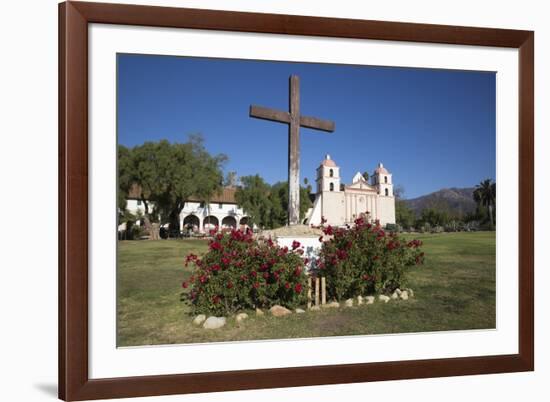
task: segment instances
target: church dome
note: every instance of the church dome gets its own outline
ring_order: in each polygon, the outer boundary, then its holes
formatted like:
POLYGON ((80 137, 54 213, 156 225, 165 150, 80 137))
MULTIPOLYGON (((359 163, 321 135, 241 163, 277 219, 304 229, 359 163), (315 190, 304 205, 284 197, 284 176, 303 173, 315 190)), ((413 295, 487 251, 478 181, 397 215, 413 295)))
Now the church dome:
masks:
POLYGON ((329 154, 327 154, 321 164, 322 166, 329 167, 336 167, 336 165, 334 161, 331 158, 329 154))
POLYGON ((384 167, 382 163, 379 163, 377 168, 375 170, 375 174, 389 174, 389 171, 384 167))

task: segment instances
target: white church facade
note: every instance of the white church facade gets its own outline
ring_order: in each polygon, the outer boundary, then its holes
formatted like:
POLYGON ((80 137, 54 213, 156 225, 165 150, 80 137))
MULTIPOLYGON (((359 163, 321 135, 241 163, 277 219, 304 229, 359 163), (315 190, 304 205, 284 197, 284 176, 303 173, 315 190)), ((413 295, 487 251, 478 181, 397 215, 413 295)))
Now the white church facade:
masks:
POLYGON ((326 156, 317 169, 316 183, 317 190, 313 206, 309 211, 304 222, 309 225, 320 225, 323 217, 329 225, 339 226, 352 223, 360 216, 365 216, 372 222, 378 220, 382 226, 389 224, 395 224, 395 200, 393 192, 392 174, 380 163, 370 178, 371 184, 359 172, 353 177, 351 185, 342 185, 339 166, 331 159, 330 154, 326 156))

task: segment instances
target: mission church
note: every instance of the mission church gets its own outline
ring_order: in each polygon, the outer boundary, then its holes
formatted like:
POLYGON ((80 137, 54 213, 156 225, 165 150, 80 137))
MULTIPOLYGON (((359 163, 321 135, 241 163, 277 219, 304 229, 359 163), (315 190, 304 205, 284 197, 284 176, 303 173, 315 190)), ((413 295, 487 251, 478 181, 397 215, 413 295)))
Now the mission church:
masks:
POLYGON ((353 178, 351 184, 347 185, 341 183, 340 169, 328 153, 317 169, 316 183, 317 189, 313 206, 308 212, 304 223, 311 225, 320 225, 323 218, 331 225, 338 226, 351 223, 360 216, 366 216, 369 221, 379 220, 381 225, 395 224, 395 199, 393 193, 392 175, 380 162, 371 177, 371 185, 358 171, 353 178))

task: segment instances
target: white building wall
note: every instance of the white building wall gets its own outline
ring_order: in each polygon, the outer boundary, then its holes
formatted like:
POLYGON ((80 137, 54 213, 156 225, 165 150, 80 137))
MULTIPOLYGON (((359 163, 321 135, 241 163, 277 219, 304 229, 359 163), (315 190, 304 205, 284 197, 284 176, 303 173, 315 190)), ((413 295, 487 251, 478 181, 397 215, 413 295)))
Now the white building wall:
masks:
POLYGON ((345 200, 345 192, 322 192, 322 214, 330 225, 341 225, 345 224, 345 215, 346 211, 345 200))
POLYGON ((395 224, 396 220, 395 219, 395 198, 391 197, 379 196, 378 201, 379 206, 378 213, 378 218, 382 226, 385 226, 387 224, 395 224))
MULTIPOLYGON (((133 199, 128 199, 126 204, 126 209, 131 213, 135 215, 139 212, 138 211, 142 213, 142 215, 145 211, 145 207, 143 203, 139 200, 133 199)), ((149 204, 149 208, 151 209, 152 208, 151 204, 149 204)))
POLYGON ((321 224, 322 212, 322 206, 321 197, 322 196, 318 195, 315 200, 312 208, 309 215, 308 216, 307 224, 312 225, 316 225, 316 226, 321 224))
POLYGON ((221 203, 210 203, 209 205, 198 202, 187 202, 180 215, 180 227, 183 229, 185 218, 191 215, 196 216, 199 220, 199 230, 203 231, 205 228, 205 218, 212 216, 216 218, 218 226, 222 227, 224 218, 229 217, 234 217, 237 229, 242 218, 247 216, 246 215, 241 207, 240 209, 237 204, 221 203))
MULTIPOLYGON (((247 216, 244 211, 235 204, 225 203, 212 203, 209 205, 198 202, 186 202, 185 205, 180 214, 180 228, 183 228, 185 218, 190 215, 193 215, 197 217, 199 221, 199 228, 202 232, 204 228, 204 220, 209 216, 213 216, 218 219, 218 224, 221 228, 224 218, 233 217, 236 223, 238 229, 241 219, 247 216)), ((134 199, 127 199, 127 210, 135 216, 138 212, 145 213, 145 209, 144 205, 141 201, 134 199)), ((154 204, 149 202, 149 211, 153 208, 154 204)))

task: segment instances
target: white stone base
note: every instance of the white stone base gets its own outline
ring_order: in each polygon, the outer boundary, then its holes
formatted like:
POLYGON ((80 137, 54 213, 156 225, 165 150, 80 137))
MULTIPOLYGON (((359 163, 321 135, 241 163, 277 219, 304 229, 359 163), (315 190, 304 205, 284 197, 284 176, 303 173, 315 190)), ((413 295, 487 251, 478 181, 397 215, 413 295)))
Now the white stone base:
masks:
POLYGON ((278 236, 274 239, 280 247, 288 247, 291 251, 293 241, 297 241, 300 243, 304 250, 303 258, 307 258, 309 261, 307 268, 310 269, 314 266, 315 262, 318 258, 321 248, 323 242, 320 242, 318 237, 306 236, 278 236))

